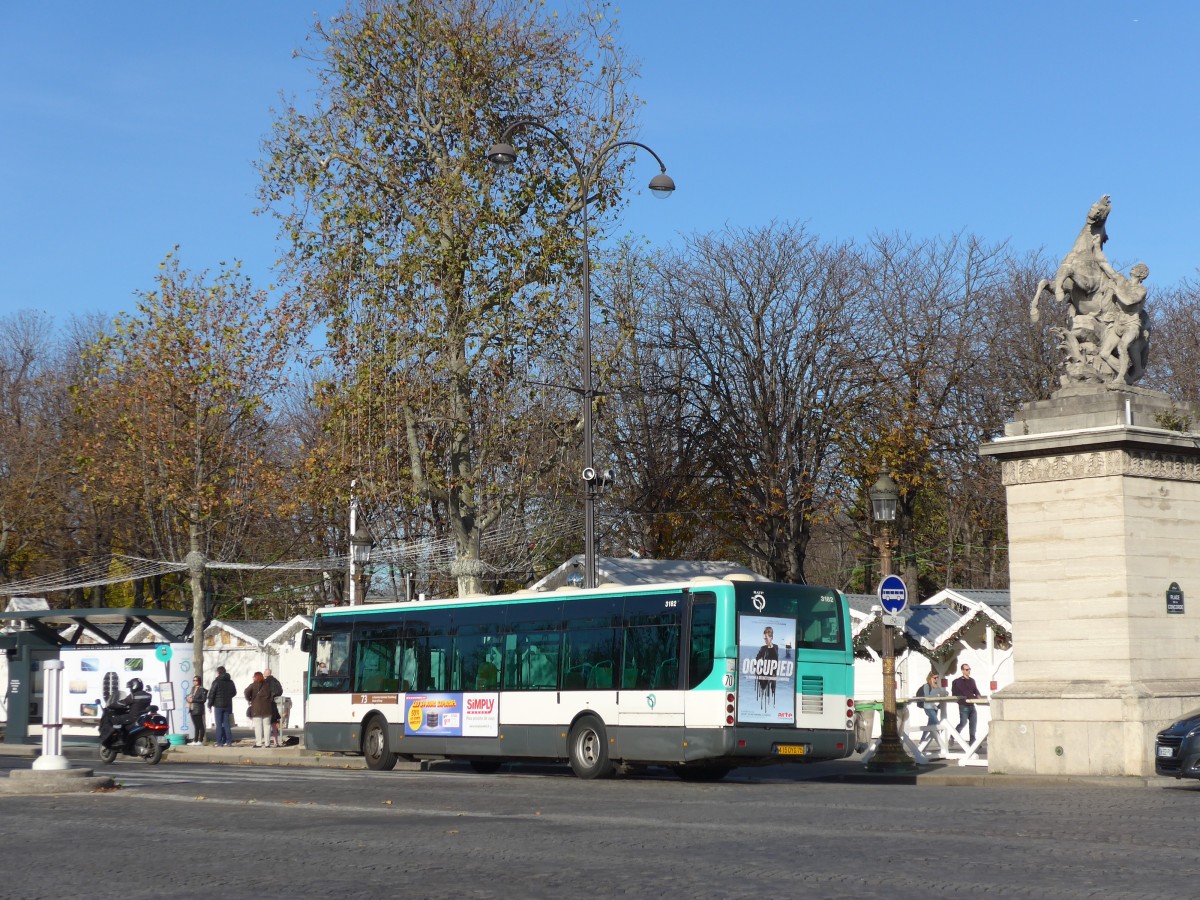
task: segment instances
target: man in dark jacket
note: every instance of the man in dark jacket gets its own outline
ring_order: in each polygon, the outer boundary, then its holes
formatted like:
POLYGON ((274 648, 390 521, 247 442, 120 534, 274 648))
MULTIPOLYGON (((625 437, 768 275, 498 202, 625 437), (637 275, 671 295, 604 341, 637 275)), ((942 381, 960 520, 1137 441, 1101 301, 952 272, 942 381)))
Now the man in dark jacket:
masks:
POLYGON ((971 669, 969 665, 962 665, 961 670, 961 675, 953 681, 951 689, 952 695, 958 700, 959 710, 959 722, 956 729, 961 735, 964 725, 969 724, 969 743, 974 745, 976 736, 977 712, 975 705, 966 701, 981 698, 982 696, 974 680, 971 676, 971 669))
POLYGON ((232 679, 223 666, 218 666, 217 675, 209 690, 208 702, 209 708, 213 710, 216 728, 216 747, 232 746, 231 722, 233 702, 237 694, 237 689, 232 679))

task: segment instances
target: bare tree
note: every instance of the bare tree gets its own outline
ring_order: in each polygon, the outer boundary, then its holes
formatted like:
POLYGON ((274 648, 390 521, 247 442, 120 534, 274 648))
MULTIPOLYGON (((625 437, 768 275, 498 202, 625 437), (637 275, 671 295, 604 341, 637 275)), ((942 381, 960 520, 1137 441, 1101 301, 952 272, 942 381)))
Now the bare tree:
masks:
POLYGON ((759 571, 775 580, 804 582, 805 557, 814 522, 836 510, 838 480, 844 459, 841 435, 870 401, 856 319, 864 314, 860 263, 848 246, 824 245, 798 225, 774 223, 763 228, 690 238, 685 251, 661 267, 663 300, 672 315, 678 347, 690 361, 683 385, 704 449, 707 479, 723 493, 722 516, 713 518, 744 551, 759 571))

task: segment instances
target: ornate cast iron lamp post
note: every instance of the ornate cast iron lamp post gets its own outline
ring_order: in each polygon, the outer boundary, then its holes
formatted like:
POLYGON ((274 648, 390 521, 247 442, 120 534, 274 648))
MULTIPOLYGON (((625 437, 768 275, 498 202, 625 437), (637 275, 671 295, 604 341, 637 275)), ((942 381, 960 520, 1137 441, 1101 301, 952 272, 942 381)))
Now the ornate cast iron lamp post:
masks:
POLYGON ((602 480, 595 469, 593 447, 593 404, 598 392, 594 390, 592 376, 590 261, 588 211, 591 185, 598 179, 605 161, 618 149, 624 147, 636 147, 648 151, 660 165, 660 173, 651 179, 649 186, 655 197, 666 199, 675 189, 674 181, 666 174, 665 164, 651 148, 637 141, 619 141, 607 147, 589 166, 585 166, 564 136, 558 131, 535 119, 521 118, 507 126, 498 142, 488 149, 487 158, 496 165, 506 167, 515 163, 518 151, 510 142, 516 131, 528 128, 540 129, 554 138, 567 154, 575 169, 578 182, 583 254, 582 265, 582 347, 581 351, 583 383, 580 390, 583 418, 584 544, 584 588, 596 587, 596 567, 594 521, 594 507, 596 494, 602 480))
MULTIPOLYGON (((894 627, 887 622, 885 609, 882 638, 883 694, 883 713, 879 746, 865 767, 868 771, 887 774, 913 773, 917 771, 916 765, 904 748, 899 736, 897 711, 894 640, 894 627)), ((892 574, 892 526, 896 519, 900 493, 893 479, 886 472, 881 474, 869 492, 872 504, 873 518, 880 528, 876 543, 880 556, 881 581, 892 574)))

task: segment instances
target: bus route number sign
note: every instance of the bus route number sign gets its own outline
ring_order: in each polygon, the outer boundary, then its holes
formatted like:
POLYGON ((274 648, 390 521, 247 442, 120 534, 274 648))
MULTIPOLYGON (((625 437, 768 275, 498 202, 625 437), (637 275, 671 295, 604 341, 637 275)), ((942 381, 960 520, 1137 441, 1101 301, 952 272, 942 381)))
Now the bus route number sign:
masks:
POLYGON ((907 589, 904 582, 899 576, 889 575, 880 582, 878 589, 878 597, 885 612, 896 615, 903 611, 907 604, 907 589))

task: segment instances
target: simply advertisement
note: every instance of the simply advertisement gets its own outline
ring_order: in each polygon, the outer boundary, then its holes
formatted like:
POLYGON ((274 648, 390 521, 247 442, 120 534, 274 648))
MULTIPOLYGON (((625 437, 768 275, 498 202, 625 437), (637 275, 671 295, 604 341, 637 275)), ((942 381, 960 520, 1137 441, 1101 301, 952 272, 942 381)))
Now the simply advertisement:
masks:
POLYGON ((404 698, 405 732, 407 736, 497 737, 498 733, 498 693, 430 693, 424 694, 408 693, 404 698))

